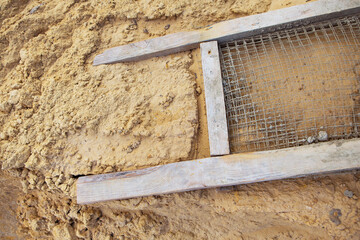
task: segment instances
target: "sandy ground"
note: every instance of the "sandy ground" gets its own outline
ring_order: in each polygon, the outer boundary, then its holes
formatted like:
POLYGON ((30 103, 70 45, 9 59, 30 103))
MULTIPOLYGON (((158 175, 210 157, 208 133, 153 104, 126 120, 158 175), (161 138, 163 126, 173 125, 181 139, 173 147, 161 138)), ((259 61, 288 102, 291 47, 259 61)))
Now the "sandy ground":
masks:
POLYGON ((0 2, 0 161, 2 169, 0 187, 0 238, 6 239, 359 239, 360 233, 359 197, 360 191, 359 172, 255 184, 109 202, 84 206, 77 205, 75 199, 75 183, 78 176, 132 169, 209 156, 209 151, 199 49, 144 61, 93 67, 91 63, 95 55, 110 47, 181 31, 198 29, 212 23, 301 3, 306 1, 245 0, 239 1, 145 1, 45 1, 9 0, 0 2))

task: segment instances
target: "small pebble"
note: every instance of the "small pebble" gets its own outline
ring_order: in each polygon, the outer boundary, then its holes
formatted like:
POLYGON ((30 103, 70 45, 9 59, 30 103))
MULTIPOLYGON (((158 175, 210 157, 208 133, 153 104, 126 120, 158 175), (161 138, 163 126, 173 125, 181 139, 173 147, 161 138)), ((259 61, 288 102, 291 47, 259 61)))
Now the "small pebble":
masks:
POLYGON ((353 192, 349 190, 345 190, 344 193, 344 195, 348 197, 348 198, 352 198, 354 196, 353 192))
POLYGON ((334 225, 340 225, 341 223, 340 219, 338 218, 342 216, 341 210, 339 209, 332 209, 329 214, 329 217, 332 222, 336 224, 334 225))
POLYGON ((307 142, 310 144, 314 142, 315 142, 316 138, 312 136, 307 138, 307 142))
POLYGON ((166 30, 168 30, 170 28, 170 24, 168 24, 163 28, 166 30))
POLYGON ((143 33, 148 34, 150 32, 146 29, 147 28, 143 29, 143 33))
POLYGON ((328 135, 326 131, 320 131, 318 135, 318 140, 321 141, 327 141, 328 139, 328 135))
POLYGON ((78 153, 77 155, 76 153, 76 157, 79 161, 82 157, 82 155, 78 153))
POLYGON ((36 12, 43 4, 42 2, 41 4, 36 6, 31 9, 29 13, 32 14, 36 12))

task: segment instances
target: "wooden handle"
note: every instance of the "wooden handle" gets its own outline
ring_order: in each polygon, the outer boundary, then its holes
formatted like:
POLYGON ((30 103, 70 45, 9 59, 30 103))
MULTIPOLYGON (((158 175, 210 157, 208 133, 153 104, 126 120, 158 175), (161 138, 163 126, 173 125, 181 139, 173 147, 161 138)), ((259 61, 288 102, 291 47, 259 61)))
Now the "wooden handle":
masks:
POLYGON ((200 30, 189 32, 182 32, 116 47, 106 50, 101 54, 96 56, 94 60, 93 65, 107 64, 119 62, 123 62, 143 60, 152 57, 156 57, 197 48, 201 42, 214 41, 223 42, 255 35, 267 32, 304 25, 314 22, 360 12, 360 0, 348 0, 344 1, 332 0, 319 0, 317 1, 282 9, 271 11, 264 13, 235 19, 218 23, 200 30))
POLYGON ((322 173, 360 168, 360 139, 354 140, 343 140, 316 144, 279 150, 229 155, 190 161, 186 161, 159 166, 138 170, 99 175, 80 177, 77 182, 77 203, 84 204, 117 199, 124 199, 145 196, 187 191, 191 190, 234 185, 279 179, 297 177, 312 174, 322 173))

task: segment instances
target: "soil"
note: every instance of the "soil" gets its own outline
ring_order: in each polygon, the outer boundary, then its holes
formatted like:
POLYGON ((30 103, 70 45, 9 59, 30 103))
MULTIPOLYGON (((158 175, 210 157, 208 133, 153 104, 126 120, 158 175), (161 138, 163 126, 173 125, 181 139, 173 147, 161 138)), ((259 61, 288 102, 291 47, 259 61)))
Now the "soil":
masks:
POLYGON ((0 158, 1 169, 0 238, 6 239, 271 239, 357 239, 360 234, 359 204, 360 186, 360 173, 355 171, 341 174, 254 184, 108 202, 89 205, 76 205, 75 184, 78 176, 134 169, 209 156, 206 116, 199 49, 133 63, 122 63, 95 67, 91 65, 94 56, 111 47, 176 32, 198 29, 212 23, 301 3, 306 1, 262 1, 258 0, 224 1, 157 1, 76 1, 72 0, 56 1, 7 0, 0 3, 0 158))

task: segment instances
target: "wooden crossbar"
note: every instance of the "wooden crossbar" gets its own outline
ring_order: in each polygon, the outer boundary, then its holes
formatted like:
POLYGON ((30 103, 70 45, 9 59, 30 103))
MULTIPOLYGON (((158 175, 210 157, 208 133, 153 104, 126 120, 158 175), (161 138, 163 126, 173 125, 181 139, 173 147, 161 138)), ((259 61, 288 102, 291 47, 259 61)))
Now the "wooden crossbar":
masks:
POLYGON ((223 88, 219 55, 218 45, 217 41, 213 41, 200 44, 201 50, 202 66, 203 72, 206 107, 210 152, 210 156, 225 155, 230 153, 229 144, 228 133, 225 104, 223 88))
POLYGON ((81 177, 77 180, 77 202, 80 204, 85 204, 118 199, 124 199, 145 196, 187 191, 192 190, 225 186, 304 176, 305 175, 347 170, 360 168, 360 139, 353 140, 341 140, 285 149, 250 153, 236 154, 190 161, 186 161, 132 171, 81 177))
POLYGON ((319 0, 317 1, 282 9, 271 11, 264 13, 235 19, 218 23, 196 31, 176 33, 160 37, 116 47, 106 50, 101 54, 97 55, 94 60, 93 65, 107 64, 119 62, 135 61, 165 55, 197 48, 201 42, 210 41, 215 41, 224 42, 272 31, 304 25, 317 21, 328 20, 326 19, 334 18, 348 14, 358 13, 360 10, 360 0, 319 0))

